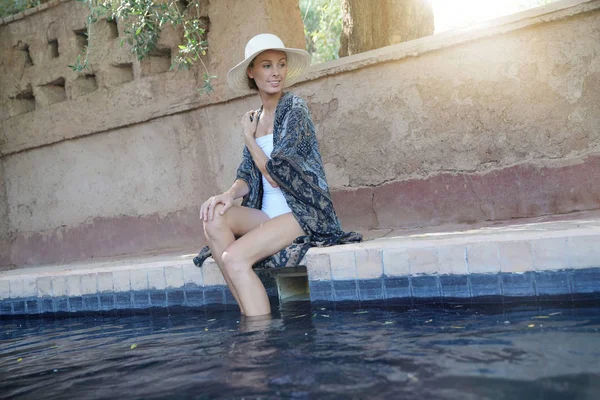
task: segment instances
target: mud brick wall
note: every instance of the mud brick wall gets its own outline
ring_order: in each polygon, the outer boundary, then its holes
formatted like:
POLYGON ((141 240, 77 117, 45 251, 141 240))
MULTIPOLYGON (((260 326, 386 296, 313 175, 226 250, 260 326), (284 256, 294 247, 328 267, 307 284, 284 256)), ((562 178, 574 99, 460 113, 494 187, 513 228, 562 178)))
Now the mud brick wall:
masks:
MULTIPOLYGON (((568 0, 495 21, 487 27, 432 36, 314 66, 293 90, 307 100, 316 124, 321 150, 338 212, 346 229, 396 228, 528 217, 600 208, 600 1, 568 0)), ((197 208, 205 198, 230 186, 242 153, 239 119, 246 110, 260 106, 257 96, 236 97, 225 85, 226 71, 242 58, 244 44, 257 32, 277 32, 290 47, 305 47, 298 2, 277 0, 245 1, 222 0, 202 3, 201 11, 209 26, 209 67, 218 77, 213 95, 203 96, 195 90, 201 83, 201 69, 180 73, 165 70, 182 33, 166 30, 157 56, 140 63, 119 43, 122 27, 105 21, 97 26, 88 43, 97 47, 89 72, 80 75, 67 68, 80 50, 86 10, 77 2, 58 3, 18 20, 0 24, 0 83, 0 119, 3 183, 0 187, 0 234, 1 263, 20 266, 180 248, 195 249, 203 243, 197 208)))

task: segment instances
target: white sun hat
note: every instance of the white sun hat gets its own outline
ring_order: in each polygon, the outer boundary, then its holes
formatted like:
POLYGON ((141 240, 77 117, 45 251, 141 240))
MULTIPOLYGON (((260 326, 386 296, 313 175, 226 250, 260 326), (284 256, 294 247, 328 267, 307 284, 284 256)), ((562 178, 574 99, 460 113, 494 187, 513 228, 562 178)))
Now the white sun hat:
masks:
POLYGON ((286 52, 288 69, 284 87, 290 86, 297 82, 311 62, 311 57, 309 53, 304 50, 292 48, 287 48, 279 37, 273 34, 266 33, 257 35, 250 39, 245 48, 245 59, 230 70, 227 75, 227 81, 230 88, 237 92, 247 92, 251 91, 248 84, 247 68, 257 55, 266 50, 277 50, 286 52))

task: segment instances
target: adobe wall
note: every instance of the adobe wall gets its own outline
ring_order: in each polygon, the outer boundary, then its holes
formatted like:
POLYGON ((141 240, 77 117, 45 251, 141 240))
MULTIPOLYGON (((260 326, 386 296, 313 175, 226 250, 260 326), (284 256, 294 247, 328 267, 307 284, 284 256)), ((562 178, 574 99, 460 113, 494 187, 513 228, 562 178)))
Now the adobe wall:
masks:
POLYGON ((24 18, 0 26, 0 60, 4 72, 0 77, 0 127, 5 134, 3 153, 8 154, 109 130, 229 100, 236 97, 227 88, 225 80, 227 70, 237 63, 243 54, 245 44, 253 36, 262 32, 277 32, 288 46, 305 47, 303 28, 298 2, 294 0, 257 0, 250 2, 235 0, 199 1, 198 13, 208 31, 207 38, 210 48, 204 60, 211 74, 219 77, 214 82, 214 92, 209 96, 199 93, 198 89, 202 87, 204 70, 200 63, 188 71, 168 71, 172 60, 178 53, 178 44, 183 42, 182 33, 166 25, 162 32, 157 51, 140 62, 131 51, 128 43, 120 44, 124 36, 122 23, 102 20, 93 25, 88 43, 92 50, 88 61, 89 69, 78 74, 66 66, 73 64, 86 41, 83 35, 88 9, 84 3, 66 0, 57 5, 53 1, 54 7, 31 13, 24 18))
MULTIPOLYGON (((516 218, 600 208, 600 132, 600 1, 567 0, 534 12, 524 13, 469 32, 448 33, 393 46, 315 66, 293 90, 306 99, 312 112, 336 207, 346 229, 395 228, 516 218)), ((210 22, 210 69, 219 75, 215 93, 205 97, 195 92, 199 72, 142 74, 142 66, 132 61, 133 80, 114 85, 103 84, 98 71, 97 90, 78 97, 67 93, 62 101, 39 106, 21 114, 0 113, 8 210, 8 229, 13 237, 10 260, 17 265, 57 262, 170 248, 195 248, 201 245, 201 228, 197 218, 198 205, 207 197, 230 186, 243 148, 238 119, 246 110, 260 106, 258 97, 236 97, 223 85, 227 69, 241 58, 246 39, 264 30, 279 33, 290 46, 304 47, 298 5, 282 0, 257 2, 256 12, 264 17, 253 19, 238 18, 247 7, 233 0, 208 3, 205 13, 210 22), (295 20, 281 19, 276 15, 296 15, 295 20)), ((0 27, 0 47, 13 55, 16 37, 30 31, 18 24, 38 23, 52 9, 0 27)), ((65 75, 65 89, 81 77, 65 75)), ((95 69, 102 72, 105 60, 98 58, 95 69)), ((48 67, 48 76, 34 83, 56 78, 48 67)), ((176 42, 176 32, 163 40, 176 42)), ((0 77, 3 94, 8 82, 0 77)))
MULTIPOLYGON (((479 39, 448 46, 457 37, 453 34, 434 36, 313 67, 306 81, 294 90, 308 101, 317 128, 320 146, 336 206, 346 229, 358 229, 412 227, 518 218, 596 209, 600 207, 600 188, 596 183, 600 175, 600 2, 583 2, 581 11, 573 14, 548 13, 529 18, 533 11, 502 20, 479 39), (540 23, 525 27, 518 25, 536 18, 540 23), (509 30, 516 23, 519 29, 509 30)), ((223 165, 235 165, 237 154, 228 152, 223 165)), ((222 125, 221 135, 234 126, 222 125)), ((222 178, 219 183, 223 188, 228 183, 222 178)), ((226 147, 236 147, 237 140, 226 147)))
POLYGON ((9 226, 8 215, 8 206, 6 194, 6 189, 4 169, 4 165, 0 157, 0 266, 11 265, 10 251, 11 241, 10 235, 11 231, 9 226))
POLYGON ((509 219, 600 208, 600 189, 596 183, 600 177, 600 11, 570 18, 493 37, 407 59, 366 68, 313 81, 299 89, 312 105, 321 137, 320 141, 342 218, 360 227, 386 227, 435 225, 443 223, 509 219))
MULTIPOLYGON (((126 45, 120 46, 123 30, 122 24, 102 21, 94 25, 88 43, 94 50, 89 61, 90 70, 80 74, 66 67, 75 61, 80 50, 87 12, 86 5, 77 2, 53 1, 0 24, 0 61, 6 74, 0 74, 0 128, 4 134, 0 144, 6 167, 6 215, 0 214, 13 239, 10 247, 1 248, 0 266, 12 263, 19 265, 47 263, 178 248, 195 248, 203 245, 202 228, 197 216, 199 204, 218 190, 214 177, 224 169, 217 155, 224 139, 214 134, 221 119, 232 119, 231 114, 207 110, 206 104, 220 104, 232 97, 225 84, 226 72, 242 55, 247 40, 261 32, 277 32, 291 46, 305 48, 303 28, 298 3, 290 0, 253 0, 252 6, 236 0, 201 1, 199 12, 208 27, 209 55, 205 60, 211 73, 219 77, 210 96, 200 94, 197 89, 203 84, 201 66, 191 71, 167 71, 181 40, 181 32, 165 28, 159 43, 160 52, 139 63, 126 45)), ((250 108, 248 100, 240 99, 233 108, 235 116, 250 108)))

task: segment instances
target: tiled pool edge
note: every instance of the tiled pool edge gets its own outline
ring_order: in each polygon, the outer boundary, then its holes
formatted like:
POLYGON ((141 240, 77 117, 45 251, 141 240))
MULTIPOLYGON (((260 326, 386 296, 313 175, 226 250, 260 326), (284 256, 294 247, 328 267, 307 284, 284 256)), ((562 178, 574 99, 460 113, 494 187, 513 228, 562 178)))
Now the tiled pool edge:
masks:
MULTIPOLYGON (((536 271, 521 273, 510 273, 502 272, 491 274, 391 276, 368 279, 330 280, 309 280, 311 302, 335 302, 350 301, 355 302, 378 301, 408 302, 423 299, 438 303, 461 303, 508 302, 526 298, 542 301, 551 301, 565 297, 571 300, 600 300, 600 267, 574 270, 536 271)), ((0 303, 0 316, 11 316, 62 313, 89 312, 98 312, 116 310, 136 310, 154 308, 185 307, 200 307, 219 304, 224 305, 236 304, 227 286, 219 285, 206 286, 188 285, 182 288, 158 290, 152 289, 117 292, 101 292, 94 294, 55 297, 47 296, 3 299, 0 303)), ((276 297, 276 289, 268 283, 270 297, 276 297)))
MULTIPOLYGON (((155 308, 182 307, 194 308, 209 305, 232 305, 237 304, 214 262, 207 263, 206 268, 200 269, 189 262, 184 265, 148 266, 143 264, 139 266, 122 268, 107 272, 105 268, 99 268, 97 272, 71 270, 61 271, 57 274, 49 273, 18 275, 0 280, 0 317, 10 316, 58 313, 97 312, 116 310, 135 310, 155 308), (172 269, 181 274, 180 279, 175 279, 166 272, 172 269), (27 293, 24 297, 14 293, 27 293), (110 276, 109 283, 104 282, 110 276)), ((271 299, 277 299, 277 288, 274 279, 268 271, 263 270, 258 273, 271 299)))
MULTIPOLYGON (((310 249, 304 260, 311 302, 321 302, 410 300, 427 299, 433 301, 509 301, 525 297, 541 300, 558 296, 574 299, 598 299, 600 293, 600 217, 577 220, 514 225, 471 231, 410 235, 368 241, 356 244, 310 249)), ((194 266, 189 255, 173 255, 141 259, 94 261, 65 265, 47 266, 0 272, 0 316, 36 314, 59 312, 99 311, 177 307, 201 307, 212 304, 233 304, 234 300, 216 264, 210 258, 201 269, 194 266)), ((271 271, 259 271, 270 297, 277 297, 278 289, 271 271)))
POLYGON ((536 271, 521 273, 509 273, 454 275, 427 275, 384 277, 376 279, 309 281, 311 302, 325 302, 391 300, 429 299, 434 302, 473 302, 508 301, 512 299, 531 298, 541 301, 551 301, 565 296, 573 300, 585 300, 600 299, 600 268, 574 270, 536 271))

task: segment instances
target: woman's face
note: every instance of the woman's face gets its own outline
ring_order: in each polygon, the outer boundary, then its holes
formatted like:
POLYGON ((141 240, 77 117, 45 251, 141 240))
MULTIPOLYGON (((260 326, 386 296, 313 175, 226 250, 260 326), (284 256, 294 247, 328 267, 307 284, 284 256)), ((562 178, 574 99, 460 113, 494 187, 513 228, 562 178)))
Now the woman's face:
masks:
POLYGON ((280 92, 284 85, 288 68, 286 55, 283 51, 269 50, 261 53, 254 59, 252 67, 248 67, 248 76, 254 80, 259 90, 269 94, 274 94, 280 92))

